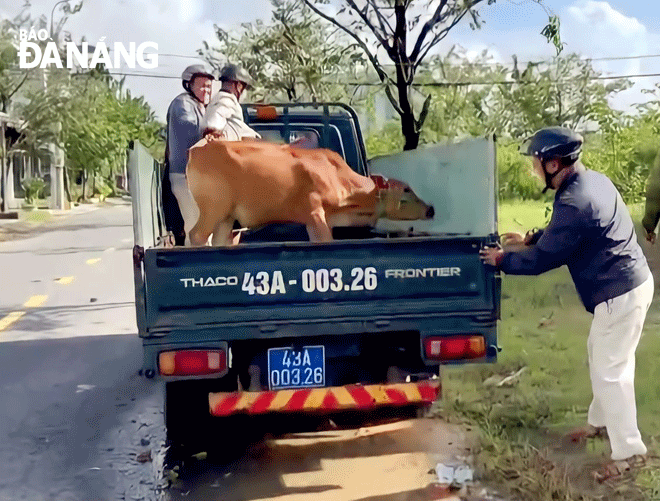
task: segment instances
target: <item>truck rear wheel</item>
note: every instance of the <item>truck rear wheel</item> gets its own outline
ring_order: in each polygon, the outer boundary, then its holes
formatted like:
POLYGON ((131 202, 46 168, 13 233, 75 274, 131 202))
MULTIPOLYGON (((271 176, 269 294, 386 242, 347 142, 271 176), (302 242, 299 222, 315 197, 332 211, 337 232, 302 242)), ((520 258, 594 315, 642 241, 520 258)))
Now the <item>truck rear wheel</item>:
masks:
POLYGON ((165 383, 165 423, 169 448, 168 453, 168 463, 180 463, 201 452, 205 452, 209 455, 215 455, 218 451, 224 455, 235 451, 235 447, 230 447, 228 442, 235 435, 229 427, 231 418, 217 418, 211 415, 209 410, 208 393, 213 392, 225 392, 236 391, 237 387, 235 376, 213 380, 198 380, 176 381, 165 383))

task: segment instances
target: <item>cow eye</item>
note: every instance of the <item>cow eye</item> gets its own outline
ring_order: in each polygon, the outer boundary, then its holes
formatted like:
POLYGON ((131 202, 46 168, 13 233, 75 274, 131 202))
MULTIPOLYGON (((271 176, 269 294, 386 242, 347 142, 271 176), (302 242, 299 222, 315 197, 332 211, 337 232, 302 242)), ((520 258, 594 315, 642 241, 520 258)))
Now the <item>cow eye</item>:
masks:
POLYGON ((404 191, 404 193, 409 193, 411 192, 410 188, 405 188, 404 191))

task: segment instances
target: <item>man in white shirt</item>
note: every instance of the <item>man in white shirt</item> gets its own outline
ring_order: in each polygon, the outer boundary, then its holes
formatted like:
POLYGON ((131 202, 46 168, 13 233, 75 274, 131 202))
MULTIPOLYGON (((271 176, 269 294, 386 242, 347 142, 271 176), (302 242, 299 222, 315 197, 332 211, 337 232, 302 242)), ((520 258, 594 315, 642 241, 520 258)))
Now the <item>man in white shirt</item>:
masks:
POLYGON ((222 88, 210 101, 199 127, 203 137, 210 132, 219 135, 230 141, 239 141, 245 138, 252 138, 261 139, 261 136, 244 122, 243 111, 239 103, 244 92, 252 86, 252 79, 245 69, 233 64, 228 64, 222 70, 219 78, 222 83, 222 88))

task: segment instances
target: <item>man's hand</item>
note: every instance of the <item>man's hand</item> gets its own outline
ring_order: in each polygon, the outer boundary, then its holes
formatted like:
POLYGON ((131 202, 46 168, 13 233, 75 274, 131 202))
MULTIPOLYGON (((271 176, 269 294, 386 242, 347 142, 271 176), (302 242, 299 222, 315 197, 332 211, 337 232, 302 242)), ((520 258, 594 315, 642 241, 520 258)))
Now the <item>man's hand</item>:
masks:
POLYGON ((498 247, 487 247, 481 249, 479 253, 481 259, 484 263, 495 267, 499 266, 502 259, 504 253, 502 249, 498 247))
POLYGON ((653 231, 649 232, 649 231, 645 229, 645 239, 653 245, 655 243, 656 239, 656 233, 653 231))
POLYGON ((518 247, 531 245, 534 237, 538 231, 537 229, 532 229, 527 232, 524 236, 520 233, 512 232, 501 235, 501 241, 503 246, 510 247, 518 247))
POLYGON ((220 140, 227 140, 226 132, 211 128, 206 128, 204 132, 203 136, 208 142, 220 140))
POLYGON ((509 233, 501 234, 500 239, 503 246, 524 245, 525 243, 525 238, 522 234, 514 232, 509 233))

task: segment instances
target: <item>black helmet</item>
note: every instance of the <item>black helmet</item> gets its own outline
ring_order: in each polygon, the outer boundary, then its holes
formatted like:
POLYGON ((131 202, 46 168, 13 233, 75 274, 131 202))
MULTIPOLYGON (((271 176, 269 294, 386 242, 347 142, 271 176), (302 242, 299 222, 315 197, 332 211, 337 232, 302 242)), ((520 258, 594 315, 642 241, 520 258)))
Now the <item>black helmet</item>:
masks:
POLYGON ((561 127, 547 127, 539 130, 524 143, 522 149, 523 155, 534 156, 545 161, 554 158, 566 158, 575 162, 579 156, 583 142, 582 136, 567 128, 561 127))
POLYGON ((213 80, 215 79, 214 75, 209 71, 205 65, 201 64, 196 64, 186 67, 181 76, 182 80, 182 85, 186 91, 191 92, 190 85, 193 79, 197 76, 204 76, 209 78, 213 80))
POLYGON ((219 80, 224 82, 225 81, 237 81, 245 83, 249 89, 250 88, 253 87, 253 81, 251 77, 247 71, 243 68, 237 65, 231 64, 227 64, 222 70, 220 74, 219 80))
POLYGON ((541 161, 545 177, 545 181, 546 185, 542 193, 544 193, 550 188, 552 188, 552 180, 564 168, 573 164, 578 160, 583 142, 582 136, 567 128, 561 127, 547 127, 539 130, 532 136, 525 141, 521 148, 522 154, 530 156, 536 157, 541 161), (547 171, 545 167, 545 162, 555 158, 562 159, 559 169, 552 174, 547 171))

